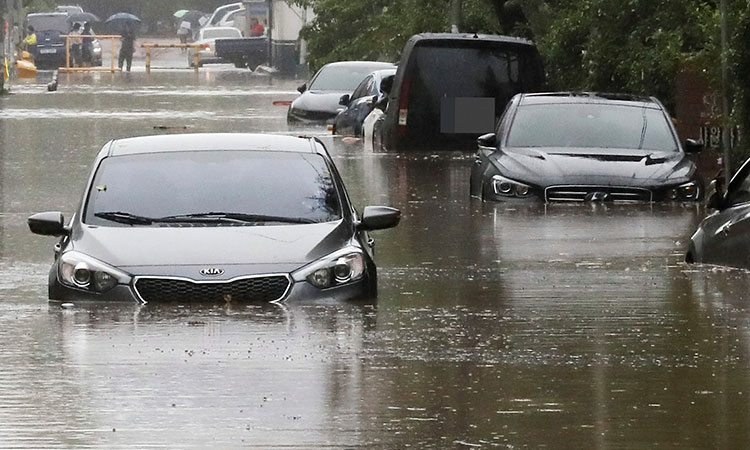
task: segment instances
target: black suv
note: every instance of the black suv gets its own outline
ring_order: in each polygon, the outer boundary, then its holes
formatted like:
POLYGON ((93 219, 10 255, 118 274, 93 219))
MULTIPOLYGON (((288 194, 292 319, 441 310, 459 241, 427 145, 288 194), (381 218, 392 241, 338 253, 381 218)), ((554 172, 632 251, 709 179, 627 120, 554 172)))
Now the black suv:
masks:
POLYGON ((419 149, 447 149, 472 150, 477 136, 493 131, 497 120, 509 100, 517 93, 539 91, 544 83, 544 72, 537 49, 530 40, 493 35, 426 33, 413 36, 405 45, 388 101, 382 137, 383 145, 390 150, 419 149))

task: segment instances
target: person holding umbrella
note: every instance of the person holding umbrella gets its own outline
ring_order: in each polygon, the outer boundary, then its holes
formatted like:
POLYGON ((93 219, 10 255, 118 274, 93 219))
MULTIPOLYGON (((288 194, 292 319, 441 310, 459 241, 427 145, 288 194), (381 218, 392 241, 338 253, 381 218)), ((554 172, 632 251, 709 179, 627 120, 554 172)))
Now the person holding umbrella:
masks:
MULTIPOLYGON (((83 65, 87 67, 92 65, 93 61, 93 38, 89 37, 84 37, 82 40, 82 57, 83 65)), ((85 36, 89 36, 93 35, 91 28, 90 22, 85 22, 82 30, 81 34, 85 36)))
POLYGON ((135 50, 135 30, 140 25, 141 21, 138 17, 129 13, 116 13, 108 18, 105 22, 105 25, 114 30, 119 30, 122 37, 118 61, 121 70, 126 62, 127 72, 131 70, 133 54, 135 50))
POLYGON ((118 61, 119 68, 122 70, 125 62, 127 63, 127 71, 131 72, 132 60, 135 49, 135 33, 132 28, 132 25, 128 24, 123 27, 121 46, 118 61))

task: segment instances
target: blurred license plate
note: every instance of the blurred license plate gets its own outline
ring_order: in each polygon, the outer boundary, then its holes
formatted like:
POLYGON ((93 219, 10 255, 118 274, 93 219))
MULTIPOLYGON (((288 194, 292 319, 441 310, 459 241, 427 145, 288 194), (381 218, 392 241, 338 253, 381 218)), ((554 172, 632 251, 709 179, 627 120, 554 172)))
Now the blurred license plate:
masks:
POLYGON ((44 54, 51 54, 56 53, 56 49, 41 49, 40 48, 39 53, 44 54))

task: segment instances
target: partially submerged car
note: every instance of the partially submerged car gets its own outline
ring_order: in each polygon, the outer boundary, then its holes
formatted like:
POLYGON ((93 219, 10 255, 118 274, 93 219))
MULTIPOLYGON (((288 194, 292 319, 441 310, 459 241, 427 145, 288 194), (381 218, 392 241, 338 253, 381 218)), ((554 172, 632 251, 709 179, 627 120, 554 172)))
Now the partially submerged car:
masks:
POLYGON ((401 212, 388 207, 366 207, 360 215, 351 204, 342 180, 320 140, 287 136, 247 134, 185 134, 141 137, 109 141, 97 155, 82 201, 67 226, 61 212, 38 213, 27 220, 32 233, 60 237, 49 276, 49 299, 61 301, 76 300, 210 302, 282 301, 303 299, 375 297, 377 290, 377 277, 370 231, 397 226, 401 212))
POLYGON ((340 104, 342 95, 350 95, 366 76, 376 70, 394 68, 393 64, 385 62, 367 61, 345 61, 326 64, 316 72, 309 83, 302 84, 298 89, 301 95, 293 101, 288 110, 287 123, 316 123, 331 124, 339 112, 345 108, 340 104))
POLYGON ((390 91, 396 71, 396 68, 375 71, 367 76, 355 89, 351 95, 345 94, 339 99, 339 104, 345 107, 336 117, 333 124, 333 134, 358 136, 363 136, 363 122, 374 109, 379 102, 387 101, 387 96, 390 91))
POLYGON ((692 236, 686 254, 686 263, 705 263, 750 269, 750 160, 747 160, 732 178, 724 193, 720 178, 711 183, 713 192, 708 198, 707 207, 716 211, 709 215, 701 222, 696 231, 692 236))
POLYGON ((482 136, 478 140, 479 147, 471 173, 470 196, 493 201, 519 201, 570 202, 599 201, 608 202, 693 201, 702 197, 702 184, 696 173, 696 165, 685 154, 702 150, 702 143, 688 139, 683 149, 671 118, 656 98, 616 94, 559 92, 542 94, 518 94, 513 98, 499 122, 496 131, 482 136))
POLYGON ((472 150, 477 137, 493 130, 497 119, 513 95, 522 92, 538 92, 542 88, 545 78, 540 56, 533 42, 520 38, 490 35, 435 33, 424 33, 412 36, 403 49, 391 92, 388 97, 387 109, 382 128, 382 136, 376 137, 386 149, 394 151, 415 150, 472 150))

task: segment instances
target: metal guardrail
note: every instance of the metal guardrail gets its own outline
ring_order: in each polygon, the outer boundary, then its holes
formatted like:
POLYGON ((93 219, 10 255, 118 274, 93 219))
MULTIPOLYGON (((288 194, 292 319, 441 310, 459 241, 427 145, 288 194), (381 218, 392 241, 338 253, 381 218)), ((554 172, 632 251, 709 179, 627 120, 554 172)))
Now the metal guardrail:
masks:
POLYGON ((114 50, 115 44, 115 40, 122 39, 121 35, 77 35, 60 35, 60 37, 66 38, 66 66, 58 68, 59 72, 76 72, 99 71, 108 71, 113 73, 121 70, 120 68, 115 66, 115 54, 114 50), (107 39, 111 40, 111 47, 112 51, 111 66, 110 68, 100 67, 71 67, 70 62, 70 38, 93 38, 101 40, 103 39, 107 39))
POLYGON ((201 45, 196 43, 190 44, 165 44, 145 43, 140 46, 146 50, 146 72, 150 74, 151 68, 151 49, 156 48, 194 48, 194 70, 197 75, 199 68, 199 50, 201 45))

